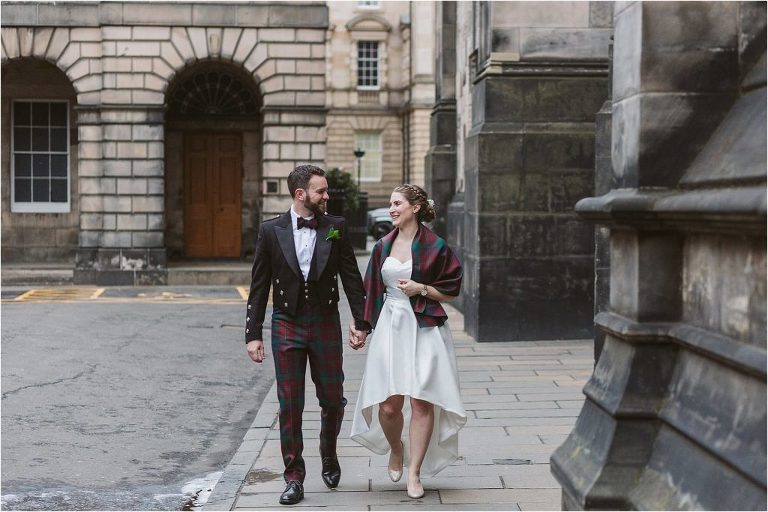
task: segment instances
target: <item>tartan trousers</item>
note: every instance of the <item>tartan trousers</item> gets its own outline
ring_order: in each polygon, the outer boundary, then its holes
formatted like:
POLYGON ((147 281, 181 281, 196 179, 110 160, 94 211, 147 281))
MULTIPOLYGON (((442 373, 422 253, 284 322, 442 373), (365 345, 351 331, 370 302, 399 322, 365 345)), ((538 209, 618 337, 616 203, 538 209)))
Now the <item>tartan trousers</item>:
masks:
POLYGON ((297 480, 303 482, 306 474, 303 452, 302 417, 304 406, 306 365, 309 360, 311 376, 316 388, 316 394, 321 408, 320 457, 336 456, 336 443, 340 430, 347 401, 343 395, 342 338, 338 307, 334 305, 301 306, 294 317, 277 309, 272 314, 272 345, 280 410, 279 414, 281 449, 285 466, 284 481, 297 480))

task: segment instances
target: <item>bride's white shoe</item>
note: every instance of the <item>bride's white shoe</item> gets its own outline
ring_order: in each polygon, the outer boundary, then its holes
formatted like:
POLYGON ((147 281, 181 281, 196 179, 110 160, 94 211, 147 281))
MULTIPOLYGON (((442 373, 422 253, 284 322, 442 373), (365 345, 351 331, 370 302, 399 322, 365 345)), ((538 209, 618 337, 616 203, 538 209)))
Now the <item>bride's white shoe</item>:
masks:
MULTIPOLYGON (((388 471, 389 477, 392 482, 398 482, 402 478, 403 472, 403 461, 401 461, 400 468, 399 470, 392 470, 388 465, 388 471)), ((402 457, 404 461, 404 446, 401 440, 402 457)), ((390 456, 391 459, 391 453, 390 456)))
POLYGON ((415 499, 419 499, 423 497, 425 493, 422 483, 419 481, 417 486, 412 487, 411 489, 410 480, 407 486, 407 494, 409 498, 415 499))
POLYGON ((388 470, 389 478, 390 478, 392 482, 397 482, 402 478, 403 472, 402 470, 396 471, 390 469, 388 470))

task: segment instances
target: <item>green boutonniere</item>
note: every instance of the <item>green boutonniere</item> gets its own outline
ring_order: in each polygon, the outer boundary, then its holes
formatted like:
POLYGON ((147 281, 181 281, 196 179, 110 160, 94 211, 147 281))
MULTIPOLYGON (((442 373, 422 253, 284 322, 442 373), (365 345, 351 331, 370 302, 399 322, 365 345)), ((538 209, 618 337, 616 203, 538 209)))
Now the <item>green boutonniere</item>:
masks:
POLYGON ((341 238, 341 234, 340 231, 332 227, 331 227, 328 232, 326 237, 326 241, 328 241, 337 240, 341 238))

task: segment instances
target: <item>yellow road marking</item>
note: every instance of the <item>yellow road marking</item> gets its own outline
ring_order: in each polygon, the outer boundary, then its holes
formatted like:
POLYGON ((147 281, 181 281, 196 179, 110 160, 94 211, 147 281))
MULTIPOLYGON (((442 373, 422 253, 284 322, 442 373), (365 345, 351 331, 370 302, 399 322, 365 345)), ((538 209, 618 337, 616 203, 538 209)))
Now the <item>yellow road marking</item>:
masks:
MULTIPOLYGON (((14 298, 1 299, 1 303, 28 302, 51 302, 84 303, 90 302, 99 303, 160 303, 185 304, 242 304, 242 300, 247 300, 249 293, 249 287, 235 287, 240 298, 228 297, 203 297, 185 293, 163 291, 155 296, 145 293, 140 293, 132 297, 121 296, 117 297, 103 296, 109 288, 70 288, 48 289, 31 289, 14 298)), ((268 304, 272 303, 270 295, 268 299, 268 304)))
POLYGON ((104 289, 86 288, 64 288, 60 289, 32 289, 12 300, 17 301, 63 301, 77 299, 93 299, 103 293, 104 289))

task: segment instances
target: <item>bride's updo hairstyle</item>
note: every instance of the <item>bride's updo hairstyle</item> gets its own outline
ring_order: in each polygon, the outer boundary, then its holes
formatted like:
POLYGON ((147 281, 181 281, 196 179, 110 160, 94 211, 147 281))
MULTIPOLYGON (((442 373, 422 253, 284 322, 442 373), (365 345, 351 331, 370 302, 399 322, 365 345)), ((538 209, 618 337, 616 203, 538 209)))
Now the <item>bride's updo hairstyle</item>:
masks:
POLYGON ((396 187, 393 191, 403 195, 408 202, 412 205, 420 205, 421 207, 417 213, 417 218, 418 222, 430 222, 436 218, 436 213, 433 200, 427 198, 427 193, 420 187, 412 184, 404 184, 396 187))

